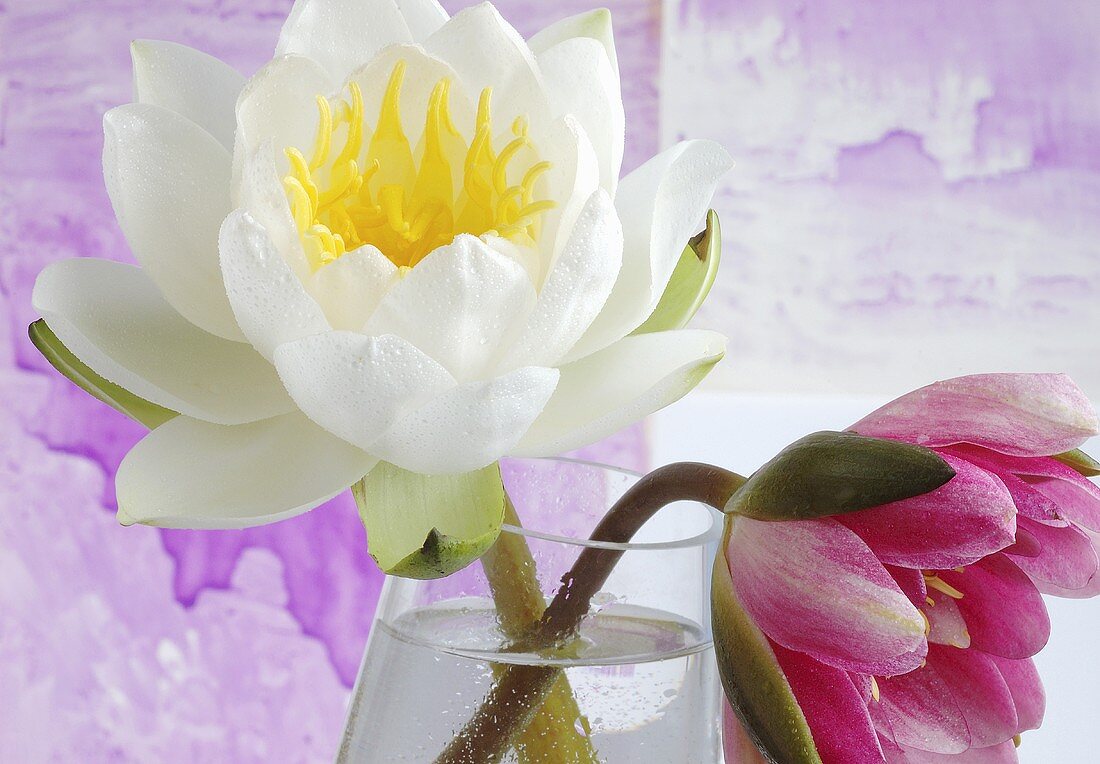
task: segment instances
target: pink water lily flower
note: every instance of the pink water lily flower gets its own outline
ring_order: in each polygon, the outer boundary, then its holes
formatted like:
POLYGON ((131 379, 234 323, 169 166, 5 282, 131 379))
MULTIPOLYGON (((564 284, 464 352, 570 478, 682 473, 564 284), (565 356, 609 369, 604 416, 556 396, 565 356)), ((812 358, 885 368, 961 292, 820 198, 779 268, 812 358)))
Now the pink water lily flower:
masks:
MULTIPOLYGON (((828 519, 774 523, 735 518, 727 549, 731 582, 740 603, 766 637, 805 719, 822 762, 1015 762, 1019 733, 1040 726, 1044 708, 1043 689, 1031 657, 1045 646, 1051 629, 1040 592, 1082 598, 1099 593, 1100 488, 1058 458, 1097 433, 1097 416, 1081 390, 1063 375, 996 374, 964 377, 930 385, 887 404, 850 428, 859 434, 905 441, 934 449, 952 466, 957 476, 940 489, 915 498, 828 519)), ((729 740, 726 762, 747 761, 744 744, 729 740)), ((735 738, 740 729, 730 712, 727 733, 735 738)))
POLYGON ((1075 449, 1097 432, 1097 416, 1087 397, 1067 376, 1048 374, 987 374, 968 376, 935 383, 908 394, 879 409, 850 428, 860 434, 901 440, 933 448, 954 464, 961 462, 998 478, 1010 494, 1018 511, 1016 542, 1005 554, 1033 580, 1042 593, 1070 597, 1090 597, 1100 592, 1100 578, 1097 574, 1100 524, 1100 488, 1057 457, 1075 449))

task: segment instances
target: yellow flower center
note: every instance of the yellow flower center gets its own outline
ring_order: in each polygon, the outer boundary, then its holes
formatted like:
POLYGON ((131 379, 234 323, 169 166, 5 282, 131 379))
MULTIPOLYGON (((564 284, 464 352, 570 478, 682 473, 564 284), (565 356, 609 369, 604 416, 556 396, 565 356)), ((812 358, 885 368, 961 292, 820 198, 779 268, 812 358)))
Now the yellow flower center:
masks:
POLYGON ((552 201, 535 199, 538 180, 552 166, 538 159, 529 137, 527 119, 519 116, 512 125, 512 139, 498 153, 494 150, 490 87, 481 92, 472 139, 468 144, 452 122, 449 110, 449 79, 439 80, 429 98, 425 128, 416 152, 402 128, 399 103, 406 64, 400 60, 392 70, 373 135, 366 139, 362 93, 357 83, 348 84, 349 97, 332 102, 318 94, 319 123, 315 142, 308 158, 299 148, 286 148, 291 172, 283 179, 294 221, 313 271, 362 245, 373 244, 396 265, 410 267, 459 234, 496 235, 527 246, 538 239, 542 215, 555 206, 552 201), (343 147, 334 155, 338 132, 343 135, 343 147), (527 168, 513 166, 523 159, 529 160, 527 168))
MULTIPOLYGON (((936 590, 953 599, 962 599, 965 595, 954 587, 951 586, 938 576, 927 572, 922 572, 927 587, 936 590)), ((930 606, 935 604, 927 597, 930 606)))

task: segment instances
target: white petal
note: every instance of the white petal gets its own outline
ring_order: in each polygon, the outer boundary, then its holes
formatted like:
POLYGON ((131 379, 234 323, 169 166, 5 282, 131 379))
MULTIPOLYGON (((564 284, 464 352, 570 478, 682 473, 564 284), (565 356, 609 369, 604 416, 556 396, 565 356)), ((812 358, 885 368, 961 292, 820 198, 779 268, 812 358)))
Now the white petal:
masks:
POLYGON ((492 87, 493 123, 502 128, 509 126, 520 115, 529 116, 532 125, 545 124, 549 117, 549 107, 535 60, 525 41, 500 15, 490 3, 486 2, 463 10, 454 16, 424 43, 428 52, 448 62, 460 76, 468 91, 476 98, 484 88, 492 87))
POLYGON ((537 55, 566 40, 578 37, 585 37, 597 40, 604 48, 616 76, 619 77, 619 67, 613 33, 611 12, 604 7, 565 18, 545 28, 529 39, 528 44, 532 51, 537 55))
POLYGON ((228 150, 233 150, 236 124, 235 109, 237 99, 246 79, 233 68, 213 56, 177 43, 148 40, 137 40, 131 44, 135 98, 136 102, 155 105, 168 109, 194 122, 211 134, 228 150))
POLYGON ((694 388, 725 353, 725 337, 714 332, 697 330, 680 330, 628 337, 599 352, 561 368, 561 379, 556 392, 543 413, 524 438, 515 454, 522 456, 551 455, 581 447, 607 436, 677 400, 694 388))
POLYGON ((623 234, 614 206, 606 191, 600 189, 591 196, 573 230, 571 238, 547 278, 539 294, 536 306, 520 338, 507 355, 502 368, 513 368, 526 365, 554 366, 571 348, 598 314, 611 291, 622 262, 623 234))
POLYGON ((475 117, 475 105, 453 69, 443 61, 426 53, 422 47, 414 45, 395 45, 384 50, 369 63, 349 75, 349 82, 355 82, 360 86, 363 96, 365 119, 371 124, 376 123, 391 74, 398 61, 405 61, 406 68, 401 90, 400 109, 402 124, 410 141, 415 147, 424 130, 430 96, 437 84, 444 78, 452 83, 449 93, 449 108, 453 123, 463 129, 473 124, 475 117))
POLYGON ((275 354, 276 365, 285 385, 300 408, 318 424, 349 443, 367 449, 399 419, 455 385, 453 377, 437 363, 403 339, 394 336, 368 337, 352 332, 331 332, 305 338, 280 346, 275 354))
POLYGON ((601 186, 611 193, 615 193, 623 158, 625 130, 625 116, 619 79, 599 41, 583 37, 577 37, 557 44, 537 57, 544 80, 552 111, 556 115, 572 114, 577 118, 594 146, 600 165, 601 186))
POLYGON ((436 0, 397 0, 397 5, 405 20, 414 41, 422 42, 439 29, 449 19, 449 15, 436 0))
POLYGON ((279 152, 290 146, 300 149, 308 156, 313 144, 318 124, 317 95, 327 95, 335 90, 337 81, 315 61, 299 56, 283 56, 270 61, 248 81, 238 100, 236 110, 237 127, 235 160, 239 161, 253 152, 264 142, 270 140, 279 152))
POLYGON ((217 229, 230 210, 229 191, 231 159, 225 148, 205 130, 179 114, 149 104, 131 104, 110 110, 104 117, 104 178, 116 215, 135 257, 174 308, 198 327, 228 339, 243 340, 226 298, 217 261, 217 229))
POLYGON ((125 524, 138 523, 162 527, 203 529, 242 528, 270 523, 299 515, 341 492, 372 469, 377 460, 319 428, 298 412, 244 425, 226 426, 212 424, 181 416, 154 429, 127 454, 115 477, 119 520, 125 524))
POLYGON ((454 388, 401 420, 381 439, 372 446, 372 453, 407 470, 429 474, 447 474, 480 469, 509 453, 543 409, 552 394, 558 379, 558 370, 533 367, 526 367, 486 382, 473 382, 454 388))
POLYGON ((544 265, 540 251, 534 247, 514 242, 492 234, 484 234, 480 239, 489 247, 504 257, 517 263, 523 268, 532 284, 536 284, 542 279, 544 265))
POLYGON ((517 262, 499 253, 474 236, 460 235, 450 244, 435 250, 408 272, 386 295, 365 326, 364 332, 371 335, 393 334, 404 338, 442 364, 461 382, 478 378, 497 357, 503 345, 516 336, 537 298, 526 270, 517 262))
POLYGON ((331 328, 320 306, 306 291, 302 283, 273 244, 263 228, 246 212, 239 210, 230 214, 223 225, 220 238, 221 265, 227 292, 241 329, 256 349, 266 358, 272 359, 275 348, 286 342, 327 331, 331 328))
POLYGON ((398 268, 374 246, 365 245, 320 268, 306 283, 307 290, 322 308, 330 324, 334 329, 360 331, 385 294, 398 279, 398 268))
MULTIPOLYGON (((574 227, 585 205, 600 185, 599 163, 592 145, 577 119, 571 115, 555 121, 545 133, 537 150, 553 164, 548 176, 551 182, 550 196, 558 205, 544 216, 544 228, 541 240, 547 270, 551 267, 570 239, 574 227)), ((540 275, 545 277, 549 270, 540 275)))
POLYGON ((412 38, 409 28, 393 0, 296 0, 280 34, 275 55, 298 54, 315 60, 327 69, 334 80, 341 81, 355 68, 371 60, 378 51, 391 44, 411 42, 412 38))
POLYGON ((645 320, 657 305, 679 258, 691 235, 698 231, 719 179, 733 165, 729 155, 721 146, 711 141, 695 140, 680 143, 647 162, 622 180, 615 199, 625 236, 623 266, 614 289, 601 314, 571 353, 571 358, 579 358, 605 347, 628 334, 645 320))
POLYGON ((98 374, 146 400, 193 417, 223 424, 249 423, 294 409, 271 365, 246 344, 221 339, 188 323, 165 301, 151 280, 137 267, 98 259, 75 259, 54 263, 41 272, 34 287, 32 303, 65 346, 98 374))
MULTIPOLYGON (((238 190, 239 208, 249 213, 266 232, 276 250, 280 252, 298 278, 304 281, 310 278, 312 273, 300 236, 294 221, 286 192, 281 179, 285 159, 281 150, 277 150, 272 141, 265 141, 254 151, 244 158, 238 190)), ((241 153, 246 153, 242 146, 241 153)))

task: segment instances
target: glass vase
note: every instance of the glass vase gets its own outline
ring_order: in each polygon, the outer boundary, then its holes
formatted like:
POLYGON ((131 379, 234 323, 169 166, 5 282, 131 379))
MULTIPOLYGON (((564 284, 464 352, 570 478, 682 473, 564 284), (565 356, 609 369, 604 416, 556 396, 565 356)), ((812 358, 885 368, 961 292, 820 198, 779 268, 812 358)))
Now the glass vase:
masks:
MULTIPOLYGON (((491 734, 510 735, 499 760, 520 764, 609 762, 674 762, 710 764, 721 761, 719 682, 714 664, 710 625, 710 570, 721 530, 714 511, 685 501, 663 508, 627 543, 591 542, 587 537, 612 505, 639 477, 607 466, 560 459, 508 460, 501 465, 505 485, 514 509, 494 549, 481 560, 449 578, 427 581, 392 578, 386 580, 350 705, 338 761, 359 763, 432 762, 466 725, 510 665, 556 668, 553 689, 526 723, 506 724, 510 708, 492 721, 491 734), (517 646, 517 636, 553 597, 580 551, 591 546, 622 551, 607 581, 591 602, 575 638, 552 649, 528 650, 517 646)), ((478 763, 477 757, 451 759, 478 763)))

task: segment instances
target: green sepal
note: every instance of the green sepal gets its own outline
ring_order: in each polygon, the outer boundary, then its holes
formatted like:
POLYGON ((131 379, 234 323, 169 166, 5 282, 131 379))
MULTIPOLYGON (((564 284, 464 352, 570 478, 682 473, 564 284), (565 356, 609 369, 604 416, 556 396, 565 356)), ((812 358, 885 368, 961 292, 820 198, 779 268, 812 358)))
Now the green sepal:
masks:
POLYGON ((705 230, 690 239, 679 260, 657 306, 647 320, 632 333, 640 334, 679 329, 687 325, 702 305, 710 291, 718 271, 721 253, 721 231, 717 213, 713 209, 708 213, 705 230))
POLYGON ((367 531, 369 552, 385 573, 408 578, 432 579, 445 577, 469 565, 491 547, 499 535, 504 514, 505 496, 499 465, 495 464, 477 471, 454 475, 432 476, 410 472, 383 461, 351 488, 367 531))
POLYGON ((1076 449, 1054 456, 1053 458, 1072 468, 1080 474, 1086 477, 1095 477, 1100 476, 1100 463, 1080 449, 1076 449))
MULTIPOLYGON (((728 544, 724 541, 715 560, 712 583, 712 623, 715 654, 725 694, 749 737, 767 761, 777 764, 822 764, 805 717, 767 639, 738 601, 724 552, 728 544)), ((726 519, 726 540, 734 518, 729 515, 726 519)))
POLYGON ((146 400, 107 380, 97 374, 67 349, 42 318, 30 324, 28 331, 30 340, 48 362, 60 373, 89 394, 139 423, 152 429, 177 416, 179 413, 146 400))
POLYGON ((843 432, 825 432, 808 435, 790 445, 752 475, 727 503, 724 511, 762 520, 795 520, 816 518, 857 511, 917 496, 939 488, 955 476, 954 470, 934 451, 915 445, 843 432))

